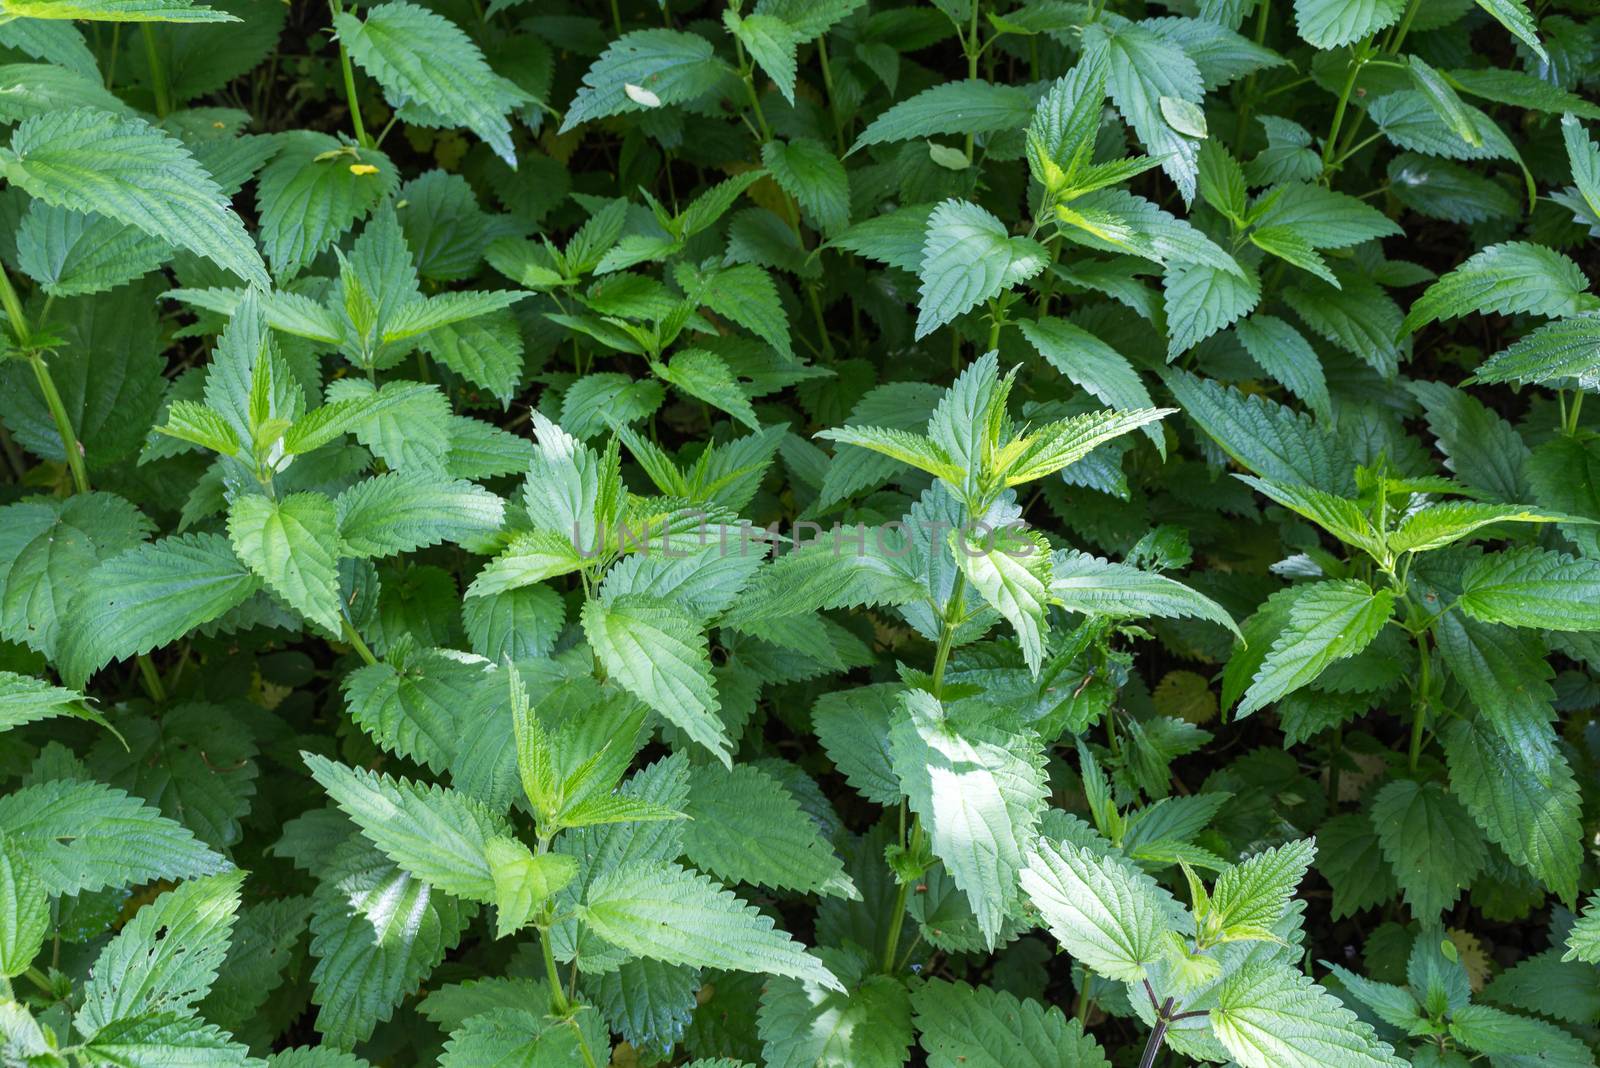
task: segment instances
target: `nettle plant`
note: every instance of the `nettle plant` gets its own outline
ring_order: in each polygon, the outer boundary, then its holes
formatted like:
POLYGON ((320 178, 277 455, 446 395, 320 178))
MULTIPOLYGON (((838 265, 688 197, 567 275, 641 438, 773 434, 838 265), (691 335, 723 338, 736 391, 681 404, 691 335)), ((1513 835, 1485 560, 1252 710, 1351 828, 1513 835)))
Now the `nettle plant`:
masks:
POLYGON ((1600 20, 1580 0, 754 0, 329 0, 0 0, 0 1062, 34 1066, 560 1066, 1096 1068, 1211 1063, 1257 1068, 1593 1068, 1600 1037, 1600 436, 1600 302, 1589 286, 1600 223, 1600 20))

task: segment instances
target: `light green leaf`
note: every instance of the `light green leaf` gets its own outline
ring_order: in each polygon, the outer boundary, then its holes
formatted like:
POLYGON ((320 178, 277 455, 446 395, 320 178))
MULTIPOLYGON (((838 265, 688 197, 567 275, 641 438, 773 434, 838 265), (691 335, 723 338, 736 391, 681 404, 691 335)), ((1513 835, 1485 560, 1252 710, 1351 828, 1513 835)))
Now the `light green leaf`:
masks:
POLYGON ((448 541, 459 542, 480 538, 499 529, 504 517, 504 502, 496 495, 466 480, 444 480, 412 473, 392 472, 356 483, 335 500, 339 536, 346 552, 363 557, 391 556, 448 541))
POLYGON ((1205 918, 1205 931, 1227 938, 1229 929, 1238 927, 1265 930, 1274 928, 1290 905, 1294 892, 1317 853, 1314 839, 1298 839, 1279 847, 1267 849, 1221 871, 1211 895, 1209 909, 1205 918))
POLYGON ((794 105, 796 74, 796 50, 800 40, 795 30, 781 18, 759 12, 742 17, 733 8, 724 11, 723 20, 731 33, 739 40, 762 71, 769 76, 789 105, 794 105))
MULTIPOLYGON (((1155 407, 1150 395, 1128 360, 1100 338, 1068 321, 1056 318, 1045 318, 1035 321, 1023 320, 1017 324, 1026 339, 1056 370, 1112 408, 1127 410, 1150 409, 1155 407)), ((1158 425, 1148 424, 1142 430, 1164 457, 1166 450, 1165 434, 1158 425)))
POLYGON ((1051 561, 1047 545, 1044 540, 1010 528, 1004 528, 976 541, 962 530, 952 530, 947 538, 952 556, 967 580, 983 599, 1014 627, 1028 669, 1037 677, 1043 660, 1051 561))
POLYGON ((949 718, 939 701, 924 690, 910 690, 901 698, 908 715, 890 729, 891 764, 912 809, 920 818, 934 852, 967 897, 986 943, 992 948, 1017 896, 1017 877, 1036 838, 1037 823, 1046 808, 1042 750, 1033 736, 1010 734, 988 725, 949 718))
POLYGON ((481 803, 461 793, 338 764, 316 754, 301 753, 308 769, 334 802, 360 827, 363 835, 396 864, 435 888, 472 900, 492 902, 497 896, 486 844, 490 838, 511 836, 510 826, 481 803))
POLYGON ((1479 6, 1527 46, 1542 60, 1548 62, 1549 56, 1538 38, 1535 22, 1522 0, 1476 0, 1479 6))
POLYGON ((1249 963, 1224 978, 1216 991, 1217 1003, 1209 1018, 1217 1038, 1242 1068, 1405 1068, 1406 1062, 1395 1056, 1391 1047, 1377 1038, 1370 1027, 1309 978, 1281 964, 1249 963))
POLYGON ((1468 537, 1485 527, 1504 522, 1586 524, 1594 521, 1555 513, 1536 511, 1526 506, 1467 501, 1452 501, 1427 506, 1409 514, 1388 538, 1390 551, 1396 553, 1433 550, 1468 537))
POLYGON ((892 106, 873 120, 859 136, 850 150, 851 154, 869 145, 949 134, 984 134, 1021 129, 1027 125, 1034 109, 1034 97, 1024 88, 966 79, 936 85, 892 106))
POLYGON ((1567 953, 1562 957, 1563 961, 1579 960, 1600 965, 1600 890, 1590 897, 1586 910, 1573 926, 1566 941, 1567 953))
POLYGON ((229 538, 237 555, 274 592, 316 624, 336 634, 342 630, 342 610, 337 563, 342 551, 335 503, 320 493, 297 493, 277 500, 258 494, 236 497, 228 511, 229 538))
POLYGON ((13 131, 9 150, 0 149, 0 174, 30 195, 52 205, 107 216, 210 259, 251 283, 267 288, 271 284, 260 256, 224 193, 180 142, 141 120, 91 108, 72 108, 41 115, 24 122, 13 131))
POLYGON ((250 1057, 248 1047, 233 1041, 221 1030, 192 1016, 161 1013, 118 1020, 108 1025, 86 1040, 82 1048, 93 1063, 114 1065, 118 1068, 170 1068, 193 1065, 203 1068, 246 1068, 259 1062, 250 1057))
POLYGON ((899 1068, 907 1058, 912 1040, 911 1003, 904 985, 892 977, 877 975, 868 977, 848 993, 827 990, 816 983, 779 978, 768 982, 762 994, 757 1027, 762 1042, 763 1064, 769 1068, 899 1068))
POLYGON ((1362 39, 1397 22, 1406 7, 1405 0, 1295 0, 1294 6, 1298 31, 1302 39, 1319 49, 1333 49, 1362 39))
POLYGON ((774 921, 706 877, 669 863, 654 861, 612 869, 593 882, 579 911, 580 919, 606 940, 632 954, 676 964, 764 973, 814 982, 829 990, 844 990, 832 972, 785 933, 774 928, 774 921))
POLYGON ((227 539, 213 533, 173 537, 123 552, 104 561, 86 576, 68 611, 69 626, 63 629, 57 660, 66 682, 80 682, 109 661, 134 656, 173 641, 239 605, 259 588, 259 581, 235 555, 227 539))
POLYGON ((505 938, 526 926, 532 920, 534 912, 570 882, 577 874, 578 862, 568 855, 546 852, 536 856, 521 842, 509 837, 491 837, 486 842, 485 856, 491 870, 494 884, 493 904, 496 910, 496 938, 505 938))
POLYGON ((73 1025, 87 1037, 118 1020, 153 1013, 187 1014, 208 993, 226 956, 239 902, 244 873, 238 871, 188 881, 144 906, 99 953, 84 989, 84 1003, 73 1025))
POLYGON ((235 15, 197 4, 192 0, 2 0, 0 12, 13 17, 37 19, 103 21, 195 23, 240 21, 235 15))
POLYGON ((1041 245, 1031 239, 1011 236, 1001 221, 976 204, 951 199, 936 206, 929 218, 920 267, 919 312, 915 335, 919 339, 971 309, 1039 273, 1045 267, 1048 259, 1041 245))
POLYGON ((697 622, 655 598, 632 596, 607 603, 590 599, 580 613, 583 631, 608 674, 731 768, 730 743, 718 712, 720 706, 711 669, 707 639, 697 622))
POLYGON ((1117 618, 1197 618, 1221 625, 1238 635, 1238 628, 1227 611, 1211 599, 1183 584, 1159 574, 1141 570, 1125 563, 1115 563, 1067 548, 1054 553, 1050 586, 1051 600, 1069 610, 1089 615, 1097 614, 1117 618))
POLYGON ((0 977, 13 978, 26 972, 38 954, 51 924, 49 895, 44 884, 24 859, 19 848, 9 843, 0 843, 0 977))
POLYGON ((1041 914, 1051 933, 1077 961, 1107 978, 1135 984, 1145 979, 1147 967, 1163 959, 1169 917, 1178 906, 1168 893, 1150 877, 1118 857, 1100 855, 1067 841, 1045 843, 1030 856, 1020 878, 1022 889, 1041 914))
POLYGON ((1318 581, 1299 590, 1289 608, 1287 625, 1276 639, 1238 707, 1237 716, 1242 717, 1314 681, 1331 663, 1354 655, 1370 644, 1394 612, 1395 593, 1388 589, 1374 591, 1358 579, 1318 581))
POLYGON ((1550 248, 1525 242, 1508 242, 1483 248, 1461 265, 1432 284, 1411 307, 1400 330, 1404 336, 1437 319, 1454 318, 1469 314, 1532 314, 1555 317, 1600 309, 1600 300, 1588 292, 1588 280, 1572 259, 1550 248))

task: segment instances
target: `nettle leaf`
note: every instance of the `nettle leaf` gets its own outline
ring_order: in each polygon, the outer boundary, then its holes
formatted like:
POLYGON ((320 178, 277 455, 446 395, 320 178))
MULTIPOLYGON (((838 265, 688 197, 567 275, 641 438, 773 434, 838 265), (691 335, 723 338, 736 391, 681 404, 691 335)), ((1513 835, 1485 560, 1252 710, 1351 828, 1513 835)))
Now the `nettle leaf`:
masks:
POLYGON ((495 74, 471 39, 447 18, 407 0, 390 0, 364 10, 362 19, 344 11, 335 15, 334 26, 350 57, 383 86, 392 103, 404 110, 422 109, 411 118, 423 125, 461 124, 472 130, 512 167, 517 166, 507 113, 530 98, 513 83, 495 74))
POLYGON ((1478 368, 1469 381, 1481 383, 1546 383, 1570 377, 1592 382, 1600 373, 1600 317, 1586 316, 1559 320, 1541 326, 1493 356, 1478 368))
POLYGON ((1563 957, 1563 961, 1581 960, 1591 963, 1600 963, 1600 893, 1591 896, 1587 908, 1572 928, 1566 941, 1567 951, 1563 957))
POLYGON ((1072 550, 1058 550, 1053 556, 1050 591, 1052 601, 1071 611, 1121 618, 1198 618, 1220 625, 1238 634, 1238 628, 1227 611, 1209 598, 1175 580, 1122 563, 1115 563, 1072 550))
POLYGON ((80 682, 111 660, 138 655, 175 640, 238 606, 259 588, 259 581, 234 553, 227 539, 213 533, 172 537, 112 556, 88 574, 68 610, 69 626, 63 629, 57 659, 65 680, 80 682))
POLYGON ((191 0, 5 0, 5 14, 18 18, 105 21, 195 23, 239 21, 237 16, 198 4, 191 0))
POLYGON ((34 197, 54 206, 105 215, 211 260, 249 282, 267 288, 271 284, 259 253, 224 193, 180 141, 140 120, 92 108, 72 108, 30 118, 13 130, 9 149, 0 150, 0 175, 34 197))
POLYGON ((160 1012, 184 1014, 209 991, 226 956, 238 908, 243 872, 236 872, 190 880, 145 906, 100 952, 84 990, 84 1003, 73 1024, 86 1037, 117 1020, 160 1012))
POLYGON ((356 483, 334 501, 340 542, 345 552, 364 557, 380 557, 403 553, 447 541, 460 542, 481 538, 499 529, 506 513, 503 499, 467 480, 440 480, 413 473, 392 472, 356 483))
POLYGON ((1371 1028, 1310 978, 1284 965, 1248 963, 1224 979, 1216 991, 1217 1002, 1210 1015, 1213 1032, 1241 1068, 1402 1068, 1407 1062, 1395 1056, 1392 1047, 1378 1039, 1371 1028))
POLYGON ((826 989, 842 991, 844 986, 822 962, 808 953, 786 933, 775 929, 772 920, 705 876, 669 863, 654 861, 610 870, 591 885, 579 910, 580 919, 603 938, 634 955, 678 964, 768 973, 813 982, 826 989))
POLYGON ((717 713, 720 707, 706 639, 699 623, 669 604, 651 597, 636 595, 606 603, 594 599, 585 603, 581 616, 584 632, 608 674, 731 768, 727 730, 717 713))
POLYGON ((778 185, 796 201, 821 232, 831 234, 843 229, 850 221, 850 188, 847 170, 834 154, 819 141, 809 138, 796 138, 788 141, 771 140, 762 148, 762 162, 778 185))
POLYGON ((742 764, 729 769, 710 763, 691 772, 689 798, 684 810, 690 821, 684 829, 684 855, 698 867, 728 881, 859 899, 859 894, 830 845, 819 833, 816 825, 782 784, 759 768, 742 764))
POLYGON ((1109 1063, 1094 1039, 1084 1033, 1083 1025, 1054 1006, 1045 1006, 1030 998, 1020 999, 1010 992, 935 979, 920 986, 912 996, 918 1033, 931 1068, 1108 1068, 1109 1063))
POLYGON ((966 80, 936 85, 892 106, 874 119, 858 137, 850 151, 855 152, 869 145, 949 134, 987 134, 1024 128, 1035 107, 1035 96, 1023 88, 975 80, 966 80))
POLYGON ((237 555, 273 591, 317 625, 337 634, 343 628, 337 562, 341 552, 338 518, 334 502, 320 493, 299 493, 276 500, 258 494, 237 497, 228 510, 229 538, 237 555))
POLYGON ((1406 6, 1403 0, 1296 0, 1294 7, 1298 31, 1302 39, 1319 49, 1330 49, 1350 44, 1388 27, 1399 20, 1406 6))
POLYGON ((1400 330, 1406 335, 1437 319, 1492 312, 1500 314, 1526 313, 1554 317, 1600 309, 1600 299, 1587 292, 1589 281, 1573 261, 1555 250, 1525 242, 1509 242, 1487 247, 1430 286, 1412 306, 1400 330))
POLYGON ((1372 801, 1371 814, 1382 850, 1415 916, 1429 921, 1455 902, 1461 891, 1471 883, 1486 863, 1487 852, 1480 832, 1454 795, 1438 784, 1396 779, 1381 789, 1372 801))
POLYGON ((563 134, 585 122, 614 115, 687 102, 711 90, 729 70, 715 58, 712 43, 699 35, 672 30, 655 29, 635 31, 614 39, 583 76, 583 82, 569 106, 559 132, 563 134))
POLYGON ((1017 876, 1036 837, 1036 825, 1045 808, 1042 748, 1031 734, 1011 734, 986 725, 952 718, 931 693, 910 689, 901 699, 908 716, 890 728, 891 765, 912 810, 920 817, 934 851, 968 899, 986 943, 992 947, 1016 899, 1017 876))
POLYGON ((1600 608, 1594 599, 1600 592, 1600 563, 1531 547, 1526 547, 1482 556, 1469 565, 1462 575, 1462 594, 1455 603, 1466 614, 1487 623, 1577 631, 1600 630, 1600 608))
POLYGON ((908 1058, 912 1041, 911 1000, 904 985, 889 976, 869 976, 848 993, 830 991, 817 984, 781 978, 769 983, 762 995, 758 1023, 764 1064, 776 1068, 846 1068, 897 1068, 908 1058))
POLYGON ((921 282, 916 337, 921 338, 973 308, 1041 272, 1049 260, 1043 248, 1032 239, 1010 236, 1002 222, 981 207, 964 201, 947 200, 936 207, 929 218, 918 271, 921 282))
POLYGON ((1160 159, 1162 168, 1178 188, 1186 204, 1192 201, 1197 191, 1198 158, 1201 139, 1172 125, 1167 113, 1181 107, 1186 115, 1204 99, 1201 71, 1181 46, 1135 23, 1122 22, 1114 27, 1106 21, 1095 21, 1083 31, 1085 59, 1106 64, 1107 89, 1117 107, 1152 157, 1160 159))
POLYGON ((1042 916, 1051 933, 1072 956, 1102 976, 1135 984, 1146 978, 1147 968, 1165 957, 1169 919, 1179 906, 1154 880, 1119 857, 1098 854, 1069 842, 1048 842, 1030 856, 1020 878, 1023 891, 1042 916))
POLYGON ((1535 53, 1542 60, 1548 60, 1548 54, 1538 38, 1534 21, 1525 4, 1518 0, 1476 0, 1478 5, 1535 53))
POLYGON ((281 280, 293 277, 399 187, 399 173, 380 150, 349 148, 334 137, 310 131, 289 131, 276 136, 277 153, 258 176, 256 202, 264 254, 281 280))
POLYGON ((1313 681, 1333 662, 1355 655, 1372 642, 1394 611, 1395 593, 1387 589, 1375 591, 1358 580, 1332 580, 1309 585, 1297 591, 1288 609, 1287 624, 1275 640, 1247 690, 1236 714, 1243 717, 1313 681))

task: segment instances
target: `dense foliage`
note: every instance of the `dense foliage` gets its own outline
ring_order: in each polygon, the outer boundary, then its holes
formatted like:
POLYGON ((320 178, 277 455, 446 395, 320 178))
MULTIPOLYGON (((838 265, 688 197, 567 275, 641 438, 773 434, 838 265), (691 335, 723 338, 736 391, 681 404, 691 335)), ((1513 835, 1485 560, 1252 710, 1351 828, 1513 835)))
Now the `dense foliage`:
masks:
POLYGON ((1600 14, 1592 0, 786 0, 381 0, 0 0, 0 447, 0 1063, 36 1066, 569 1066, 1099 1068, 1215 1062, 1253 1068, 1594 1068, 1600 1009, 1600 408, 1600 301, 1589 289, 1600 225, 1600 14))

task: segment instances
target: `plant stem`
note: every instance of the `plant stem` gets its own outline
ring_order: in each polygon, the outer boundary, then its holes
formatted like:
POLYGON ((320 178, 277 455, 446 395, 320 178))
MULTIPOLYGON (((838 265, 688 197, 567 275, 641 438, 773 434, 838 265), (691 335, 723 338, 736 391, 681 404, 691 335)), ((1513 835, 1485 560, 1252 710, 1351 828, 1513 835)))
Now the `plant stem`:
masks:
POLYGON ((1578 432, 1579 424, 1579 417, 1585 393, 1581 389, 1574 394, 1572 403, 1564 419, 1564 428, 1566 436, 1574 436, 1578 432))
POLYGON ((1156 1057, 1162 1046, 1173 1003, 1173 999, 1169 997, 1161 1007, 1157 1017, 1157 1021, 1148 1041, 1138 1068, 1152 1068, 1156 1057))
POLYGON ((378 660, 348 619, 341 618, 341 626, 343 635, 348 643, 354 648, 368 666, 377 664, 378 660))
POLYGON ((144 42, 147 59, 150 67, 157 116, 162 119, 173 109, 166 72, 160 58, 152 23, 145 22, 140 27, 144 42))
POLYGON ((1339 135, 1351 95, 1364 63, 1370 43, 1370 37, 1357 46, 1349 64, 1345 81, 1342 88, 1328 135, 1325 140, 1322 156, 1323 172, 1323 179, 1325 183, 1329 176, 1329 165, 1334 156, 1339 135))
MULTIPOLYGON (((371 147, 371 142, 363 124, 356 88, 353 67, 345 43, 339 40, 339 54, 348 107, 350 112, 354 132, 358 145, 363 148, 371 147)), ((340 0, 330 0, 331 11, 336 17, 343 12, 340 0)))
POLYGON ((1418 687, 1413 704, 1413 716, 1408 757, 1408 769, 1413 773, 1418 771, 1431 683, 1431 662, 1425 630, 1417 634, 1416 641, 1419 654, 1419 672, 1418 687))
POLYGON ((140 654, 137 658, 138 667, 147 692, 153 701, 157 704, 163 704, 167 698, 167 693, 160 676, 148 654, 140 654))
POLYGON ((82 450, 50 371, 39 353, 33 351, 28 358, 41 392, 55 422, 58 434, 61 438, 68 468, 71 472, 76 492, 88 492, 90 488, 82 450))
POLYGON ((570 1003, 566 997, 554 956, 549 934, 549 927, 544 927, 539 930, 541 949, 546 973, 550 989, 552 1009, 556 1015, 564 1015, 570 1011, 570 1003))
POLYGON ((826 42, 825 32, 816 41, 829 111, 835 130, 837 151, 841 157, 845 154, 846 148, 844 139, 842 122, 835 104, 835 92, 826 42))
MULTIPOLYGON (((1253 71, 1246 79, 1238 112, 1234 145, 1234 156, 1242 156, 1244 145, 1248 131, 1248 125, 1257 85, 1257 74, 1253 71)), ((1257 18, 1254 37, 1254 42, 1259 46, 1264 44, 1271 4, 1269 0, 1257 0, 1257 18)))
MULTIPOLYGON (((980 0, 973 0, 973 4, 969 31, 963 42, 968 61, 968 80, 977 80, 978 62, 982 50, 978 47, 978 25, 979 15, 982 5, 980 0)), ((965 137, 965 155, 969 168, 974 158, 974 134, 968 133, 965 137)))
POLYGON ((27 349, 31 332, 20 298, 11 283, 8 271, 0 263, 0 307, 3 307, 10 322, 19 347, 27 349))

